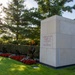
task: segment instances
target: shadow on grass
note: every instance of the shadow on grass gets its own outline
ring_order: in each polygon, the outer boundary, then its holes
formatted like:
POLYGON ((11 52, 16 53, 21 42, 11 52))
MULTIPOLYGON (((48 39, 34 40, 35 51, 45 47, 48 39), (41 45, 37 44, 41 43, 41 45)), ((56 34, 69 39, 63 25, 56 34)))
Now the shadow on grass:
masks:
POLYGON ((26 75, 24 74, 28 75, 32 74, 30 75, 35 75, 35 72, 38 72, 39 74, 38 75, 40 74, 39 70, 40 70, 40 68, 36 68, 36 70, 33 66, 35 65, 31 66, 32 65, 26 65, 21 62, 16 61, 9 58, 0 57, 0 75, 7 75, 5 74, 12 75, 26 75))
POLYGON ((13 60, 9 58, 6 58, 0 57, 0 75, 7 75, 5 74, 10 75, 75 75, 75 66, 70 67, 66 68, 58 69, 54 69, 40 64, 28 65, 26 65, 20 62, 13 60))

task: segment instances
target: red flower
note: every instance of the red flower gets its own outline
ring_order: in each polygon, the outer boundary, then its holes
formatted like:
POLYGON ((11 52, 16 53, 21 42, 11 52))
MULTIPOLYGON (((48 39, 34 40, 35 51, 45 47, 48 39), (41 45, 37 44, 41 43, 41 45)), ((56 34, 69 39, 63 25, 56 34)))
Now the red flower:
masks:
POLYGON ((32 59, 27 59, 26 61, 26 59, 22 61, 24 63, 29 65, 37 63, 36 62, 36 61, 32 59))
POLYGON ((4 54, 0 54, 0 56, 7 57, 8 57, 12 54, 8 53, 2 53, 4 54))
POLYGON ((28 64, 28 65, 35 64, 36 63, 36 60, 33 60, 33 59, 25 59, 25 56, 22 55, 19 56, 19 55, 16 56, 16 55, 13 55, 9 53, 2 53, 2 54, 0 54, 0 56, 3 56, 3 57, 9 57, 10 56, 10 58, 18 61, 22 61, 23 63, 28 64), (10 56, 11 55, 11 56, 10 56))
POLYGON ((10 58, 18 61, 22 60, 25 56, 11 56, 10 58))

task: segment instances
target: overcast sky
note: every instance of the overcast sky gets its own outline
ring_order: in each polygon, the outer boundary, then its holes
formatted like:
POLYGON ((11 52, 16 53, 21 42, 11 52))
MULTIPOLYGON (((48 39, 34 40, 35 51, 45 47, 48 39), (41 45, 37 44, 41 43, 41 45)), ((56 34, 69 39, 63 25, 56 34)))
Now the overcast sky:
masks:
MULTIPOLYGON (((36 1, 35 3, 34 0, 26 0, 26 4, 27 8, 36 7, 37 7, 36 1)), ((63 15, 64 17, 72 19, 75 19, 75 10, 73 10, 73 13, 71 13, 65 12, 63 15)), ((6 6, 7 6, 6 3, 10 0, 0 0, 0 4, 1 3, 6 6)), ((75 4, 75 0, 72 1, 74 2, 70 2, 69 4, 66 4, 71 6, 75 4)))

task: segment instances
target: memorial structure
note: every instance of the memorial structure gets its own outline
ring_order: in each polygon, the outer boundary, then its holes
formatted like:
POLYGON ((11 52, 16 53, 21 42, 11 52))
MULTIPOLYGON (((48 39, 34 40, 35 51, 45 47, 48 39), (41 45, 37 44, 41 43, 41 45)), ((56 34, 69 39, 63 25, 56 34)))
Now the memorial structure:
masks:
POLYGON ((44 20, 41 21, 41 28, 40 43, 40 62, 41 62, 45 64, 55 67, 60 67, 70 65, 75 64, 75 20, 68 19, 60 16, 54 15, 56 16, 53 16, 44 20))

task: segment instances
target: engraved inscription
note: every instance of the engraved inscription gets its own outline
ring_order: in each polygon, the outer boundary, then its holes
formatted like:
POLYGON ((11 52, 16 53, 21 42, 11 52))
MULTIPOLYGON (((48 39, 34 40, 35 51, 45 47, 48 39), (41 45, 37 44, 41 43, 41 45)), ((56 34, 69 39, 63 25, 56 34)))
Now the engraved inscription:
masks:
POLYGON ((43 46, 48 46, 52 47, 52 36, 43 36, 43 46))

